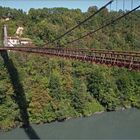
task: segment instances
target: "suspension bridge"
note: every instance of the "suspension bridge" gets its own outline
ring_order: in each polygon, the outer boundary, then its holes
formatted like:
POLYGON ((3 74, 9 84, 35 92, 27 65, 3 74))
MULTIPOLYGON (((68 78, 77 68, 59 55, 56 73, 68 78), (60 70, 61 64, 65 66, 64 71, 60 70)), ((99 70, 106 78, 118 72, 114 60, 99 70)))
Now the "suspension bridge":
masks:
MULTIPOLYGON (((88 62, 99 64, 104 64, 110 66, 114 66, 123 67, 127 68, 131 70, 140 70, 140 51, 117 51, 113 50, 93 49, 84 49, 64 48, 56 48, 58 47, 51 48, 47 47, 41 48, 35 47, 29 48, 31 47, 15 47, 17 46, 12 47, 8 47, 7 44, 7 32, 5 28, 4 31, 4 47, 2 47, 1 46, 0 51, 6 51, 10 50, 13 51, 26 52, 30 53, 41 54, 49 56, 53 56, 62 57, 67 59, 71 59, 76 60, 88 62)), ((84 38, 87 36, 94 34, 98 31, 101 30, 106 27, 116 23, 118 21, 130 14, 139 8, 140 8, 140 5, 116 18, 105 24, 100 27, 99 28, 89 32, 82 36, 66 43, 65 45, 71 44, 84 38)), ((77 28, 87 21, 92 18, 101 11, 113 2, 113 0, 109 1, 109 2, 94 13, 76 25, 52 41, 45 45, 55 44, 55 42, 58 41, 66 35, 73 31, 73 30, 77 28)))

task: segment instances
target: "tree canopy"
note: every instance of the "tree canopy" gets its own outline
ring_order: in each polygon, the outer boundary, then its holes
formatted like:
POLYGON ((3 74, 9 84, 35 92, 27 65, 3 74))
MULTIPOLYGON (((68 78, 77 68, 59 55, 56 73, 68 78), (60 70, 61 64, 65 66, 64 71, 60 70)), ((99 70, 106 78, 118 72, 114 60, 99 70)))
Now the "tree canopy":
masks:
MULTIPOLYGON (((1 53, 0 62, 0 129, 9 129, 17 126, 21 126, 25 120, 23 120, 24 112, 26 112, 27 119, 32 123, 51 122, 57 120, 64 120, 73 117, 84 116, 88 116, 95 112, 108 110, 109 111, 116 110, 125 107, 135 107, 140 108, 140 73, 135 71, 131 71, 121 68, 109 68, 105 66, 94 65, 86 63, 70 61, 56 58, 43 57, 37 55, 13 52, 9 52, 9 59, 4 57, 1 53), (14 78, 16 82, 12 82, 14 78)), ((5 23, 8 27, 8 34, 13 37, 18 26, 24 26, 24 32, 23 36, 31 38, 37 47, 42 47, 47 43, 53 40, 65 32, 70 28, 94 12, 98 10, 98 7, 89 7, 88 12, 82 13, 80 9, 55 8, 31 9, 28 14, 23 11, 9 8, 0 7, 0 28, 2 28, 5 23), (8 18, 11 20, 4 20, 8 18)), ((68 35, 59 40, 56 44, 62 47, 87 48, 98 48, 118 50, 140 50, 140 10, 136 11, 116 24, 103 29, 92 36, 83 39, 70 45, 65 45, 67 41, 72 40, 81 36, 85 33, 96 29, 112 19, 121 15, 125 12, 121 11, 109 11, 106 8, 92 19, 73 31, 68 35)), ((0 43, 2 44, 2 30, 0 31, 1 39, 0 43)))

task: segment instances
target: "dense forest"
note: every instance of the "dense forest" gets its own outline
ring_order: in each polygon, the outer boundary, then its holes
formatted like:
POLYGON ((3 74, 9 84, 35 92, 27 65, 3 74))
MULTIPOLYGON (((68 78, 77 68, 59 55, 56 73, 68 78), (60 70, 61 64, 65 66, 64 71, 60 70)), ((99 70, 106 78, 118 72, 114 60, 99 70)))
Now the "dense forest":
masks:
MULTIPOLYGON (((14 127, 24 125, 27 123, 42 123, 56 121, 61 121, 70 118, 75 117, 88 116, 96 112, 107 111, 112 111, 123 108, 134 107, 140 108, 140 73, 135 71, 130 71, 123 68, 112 67, 110 68, 106 66, 79 62, 75 62, 71 60, 65 60, 53 57, 53 58, 31 54, 12 52, 1 52, 0 61, 0 130, 8 130, 14 127)), ((96 7, 89 7, 88 11, 83 13, 80 9, 54 8, 34 9, 29 10, 28 14, 21 10, 12 9, 10 8, 0 7, 0 36, 1 40, 0 43, 2 47, 2 28, 5 23, 8 27, 8 32, 9 36, 15 36, 16 29, 20 26, 24 27, 23 37, 29 37, 37 47, 42 47, 46 44, 51 41, 88 16, 99 9, 96 7), (4 20, 8 18, 11 20, 4 20)), ((93 35, 83 39, 70 45, 64 45, 69 41, 81 36, 85 33, 95 29, 101 26, 126 12, 119 10, 118 12, 114 11, 108 11, 108 9, 104 9, 103 11, 71 33, 60 40, 53 46, 48 47, 55 47, 62 46, 60 47, 89 48, 98 48, 120 50, 140 50, 140 10, 136 11, 117 23, 105 28, 93 35)))

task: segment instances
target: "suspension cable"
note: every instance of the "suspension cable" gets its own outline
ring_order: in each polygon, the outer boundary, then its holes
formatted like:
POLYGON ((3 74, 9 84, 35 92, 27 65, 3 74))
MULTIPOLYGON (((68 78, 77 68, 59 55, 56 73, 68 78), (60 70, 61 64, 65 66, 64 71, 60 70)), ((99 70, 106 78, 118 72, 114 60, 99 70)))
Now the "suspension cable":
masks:
POLYGON ((131 11, 133 8, 133 0, 131 0, 131 11))
POLYGON ((118 10, 118 0, 116 0, 116 13, 118 10))
POLYGON ((119 16, 119 17, 104 25, 97 29, 87 33, 87 34, 84 35, 76 39, 66 43, 65 45, 70 44, 77 41, 82 39, 85 38, 85 37, 95 33, 100 30, 110 25, 111 25, 125 17, 139 8, 140 8, 140 5, 138 6, 132 10, 126 13, 121 16, 119 16))
MULTIPOLYGON (((125 10, 125 0, 123 0, 123 13, 125 10)), ((132 10, 132 9, 131 8, 131 10, 132 10)))
MULTIPOLYGON (((131 13, 131 30, 132 42, 132 47, 134 47, 135 43, 134 39, 135 29, 134 31, 135 27, 135 23, 133 21, 133 15, 131 13), (134 24, 133 25, 133 23, 134 23, 134 24)), ((131 9, 133 9, 133 0, 131 0, 131 9)))
POLYGON ((105 5, 98 10, 94 13, 82 21, 81 22, 70 29, 63 34, 58 37, 52 41, 47 44, 48 46, 48 44, 52 44, 56 41, 60 39, 65 36, 65 35, 69 33, 84 23, 93 17, 105 8, 113 2, 115 0, 112 0, 110 1, 105 5))
MULTIPOLYGON (((126 18, 124 18, 124 20, 122 22, 121 30, 123 31, 125 29, 126 25, 126 18)), ((125 0, 123 0, 123 13, 125 13, 125 0)), ((124 47, 122 44, 121 47, 122 51, 124 47)), ((124 40, 124 41, 126 45, 126 40, 124 40)), ((132 9, 131 8, 131 10, 132 10, 132 9)), ((124 37, 124 34, 123 35, 124 37)))
POLYGON ((110 11, 111 13, 112 6, 110 3, 110 11))

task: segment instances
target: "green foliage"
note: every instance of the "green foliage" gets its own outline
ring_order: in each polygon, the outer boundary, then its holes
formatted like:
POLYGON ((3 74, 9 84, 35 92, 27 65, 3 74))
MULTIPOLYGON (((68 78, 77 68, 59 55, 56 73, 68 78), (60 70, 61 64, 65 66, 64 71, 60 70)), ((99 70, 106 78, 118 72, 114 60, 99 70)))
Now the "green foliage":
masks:
POLYGON ((60 99, 60 95, 62 92, 60 82, 60 78, 58 76, 51 74, 51 75, 48 87, 50 90, 50 94, 51 92, 52 96, 58 99, 60 99))
POLYGON ((118 91, 116 85, 115 85, 113 77, 110 76, 106 71, 102 72, 100 72, 97 70, 93 72, 88 76, 87 80, 88 82, 88 89, 93 97, 94 97, 108 110, 114 110, 118 107, 119 103, 118 96, 117 98, 118 94, 118 91))
POLYGON ((93 113, 100 112, 104 111, 104 107, 97 101, 94 99, 92 101, 88 102, 85 106, 84 110, 84 114, 85 116, 89 116, 93 114, 93 113))
MULTIPOLYGON (((56 58, 41 57, 41 56, 29 54, 21 54, 14 52, 9 52, 9 57, 13 62, 14 65, 17 70, 20 82, 23 90, 25 97, 21 97, 19 102, 15 102, 15 94, 14 87, 11 78, 2 58, 0 56, 0 129, 9 129, 13 127, 19 126, 25 121, 21 116, 25 110, 28 115, 30 123, 34 123, 51 122, 56 120, 61 121, 73 117, 84 116, 88 116, 96 112, 107 110, 109 111, 118 109, 122 107, 135 107, 140 108, 140 73, 128 71, 126 69, 116 68, 108 68, 105 66, 92 65, 87 63, 68 61, 56 58), (24 110, 23 110, 18 106, 21 105, 24 110), (26 105, 25 109, 22 105, 26 105)), ((87 12, 83 13, 78 9, 56 8, 30 9, 28 15, 21 10, 0 7, 0 29, 4 24, 8 24, 8 33, 10 36, 14 36, 17 26, 24 26, 24 36, 30 37, 38 47, 42 47, 47 43, 51 41, 55 38, 60 35, 86 17, 90 15, 98 9, 97 7, 90 7, 87 12), (4 20, 9 17, 9 22, 4 20)), ((105 9, 93 19, 87 22, 79 28, 74 31, 57 42, 56 43, 57 45, 62 47, 89 48, 97 48, 123 50, 139 50, 140 44, 140 40, 139 38, 140 34, 139 30, 140 26, 140 11, 135 11, 133 15, 131 15, 118 23, 118 24, 108 27, 97 33, 92 37, 88 37, 74 44, 65 46, 66 42, 81 36, 84 33, 96 29, 105 23, 106 19, 112 19, 115 17, 122 15, 123 11, 115 12, 110 12, 106 9, 105 9)), ((2 38, 2 30, 0 30, 0 41, 2 38)), ((16 75, 12 79, 16 79, 16 75)))
POLYGON ((73 85, 74 83, 74 86, 71 94, 72 102, 71 103, 72 105, 77 111, 78 112, 82 114, 83 114, 83 109, 88 99, 86 98, 88 97, 85 84, 80 81, 76 79, 75 78, 73 85))

